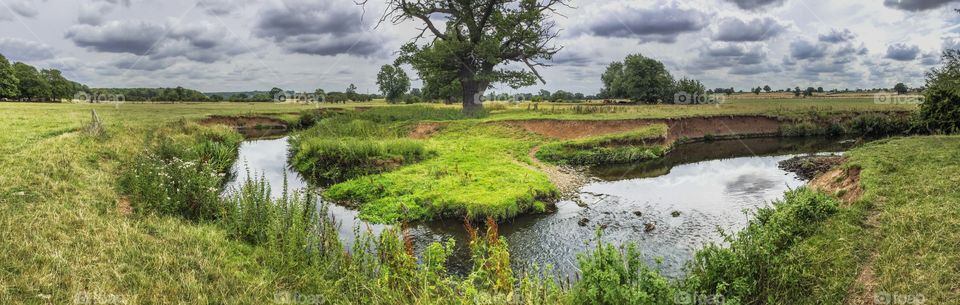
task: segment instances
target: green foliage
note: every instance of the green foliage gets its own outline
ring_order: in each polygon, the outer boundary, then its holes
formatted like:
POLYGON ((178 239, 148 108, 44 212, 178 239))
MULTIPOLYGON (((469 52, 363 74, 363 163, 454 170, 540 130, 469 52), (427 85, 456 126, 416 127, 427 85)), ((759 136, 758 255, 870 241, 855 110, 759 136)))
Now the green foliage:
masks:
POLYGON ((37 70, 36 68, 26 64, 18 62, 13 65, 15 76, 19 81, 20 85, 20 96, 32 100, 44 100, 51 97, 52 93, 50 84, 46 80, 37 70))
POLYGON ((395 103, 410 89, 410 79, 400 66, 387 65, 383 65, 377 76, 377 84, 388 102, 395 103))
POLYGON ((924 93, 924 102, 921 108, 920 114, 922 122, 925 128, 933 132, 942 132, 955 133, 960 131, 960 50, 947 50, 943 55, 944 67, 933 69, 927 76, 926 89, 924 93))
POLYGON ((403 165, 418 162, 431 156, 422 143, 412 140, 401 139, 385 140, 366 140, 358 138, 337 138, 333 139, 319 138, 311 138, 294 141, 296 153, 291 156, 292 167, 302 173, 325 183, 341 181, 360 176, 388 171, 403 165))
POLYGON ((894 86, 893 90, 899 94, 905 94, 908 92, 909 88, 903 83, 898 83, 894 86))
MULTIPOLYGON (((95 88, 90 90, 92 94, 98 96, 123 96, 125 101, 138 102, 142 101, 147 102, 186 102, 205 101, 209 100, 208 96, 196 90, 179 87, 174 88, 95 88)), ((272 101, 272 95, 267 99, 272 101)))
POLYGON ((481 108, 480 95, 494 84, 501 83, 517 88, 534 84, 539 77, 534 67, 540 62, 550 60, 559 49, 550 46, 549 42, 555 37, 550 15, 555 7, 563 5, 564 1, 505 1, 493 0, 458 2, 431 0, 408 1, 392 0, 388 2, 388 14, 396 24, 410 19, 422 21, 434 38, 422 46, 415 41, 402 46, 398 63, 410 63, 425 82, 424 93, 428 96, 444 99, 462 96, 465 108, 481 108), (431 18, 433 13, 444 12, 445 28, 438 28, 431 18), (511 63, 525 63, 530 70, 515 70, 500 68, 511 63))
POLYGON ((604 244, 601 239, 601 232, 598 228, 596 246, 591 254, 579 254, 577 258, 579 268, 582 274, 580 281, 576 283, 572 292, 573 304, 606 305, 621 304, 673 304, 676 288, 665 278, 656 271, 647 266, 642 259, 640 252, 634 244, 627 245, 624 251, 618 250, 612 245, 604 244))
POLYGON ((646 103, 658 103, 672 100, 674 91, 674 79, 662 63, 654 59, 645 57, 640 54, 627 55, 625 61, 611 63, 601 78, 604 85, 602 95, 607 98, 627 98, 646 103))
POLYGON ((14 98, 19 96, 20 92, 19 88, 20 82, 16 75, 13 67, 7 59, 7 58, 0 54, 0 99, 5 98, 14 98))
MULTIPOLYGON (((674 84, 673 92, 678 93, 683 93, 693 95, 704 95, 706 91, 705 87, 700 81, 684 77, 676 81, 675 86, 674 84)), ((674 102, 671 98, 670 103, 674 102)))
POLYGON ((820 223, 839 211, 839 204, 834 197, 803 188, 787 193, 784 200, 776 203, 774 208, 764 208, 757 211, 754 219, 750 221, 746 228, 733 236, 727 236, 726 241, 730 246, 709 245, 698 252, 690 266, 689 274, 686 283, 687 290, 708 295, 722 295, 730 304, 754 304, 767 302, 766 296, 774 294, 781 289, 798 290, 797 285, 803 285, 796 277, 788 276, 791 267, 788 263, 786 254, 798 243, 816 232, 820 223))
POLYGON ((134 210, 141 213, 175 214, 191 220, 205 220, 220 217, 219 191, 225 180, 225 175, 234 162, 242 138, 233 131, 223 128, 213 128, 181 123, 180 126, 170 126, 159 129, 151 134, 144 151, 130 162, 130 168, 120 178, 118 187, 129 199, 134 210))

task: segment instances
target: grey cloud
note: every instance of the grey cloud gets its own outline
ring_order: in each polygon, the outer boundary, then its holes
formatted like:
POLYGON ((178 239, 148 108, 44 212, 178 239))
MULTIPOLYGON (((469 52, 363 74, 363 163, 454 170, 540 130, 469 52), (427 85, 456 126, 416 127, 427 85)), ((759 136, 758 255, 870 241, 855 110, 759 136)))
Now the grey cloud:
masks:
POLYGON ((889 46, 886 53, 885 58, 900 61, 907 61, 916 60, 921 51, 918 46, 914 45, 909 45, 898 43, 889 46))
POLYGON ((767 18, 757 19, 746 21, 736 18, 725 18, 720 21, 717 33, 713 36, 716 40, 730 42, 748 42, 763 41, 778 35, 787 28, 774 18, 766 17, 767 18))
POLYGON ((819 41, 823 42, 832 43, 840 43, 852 41, 858 37, 848 29, 840 30, 833 29, 829 34, 823 34, 819 35, 819 41))
POLYGON ((734 4, 740 8, 746 10, 760 10, 766 7, 770 7, 782 5, 786 0, 726 0, 726 1, 734 4))
POLYGON ((798 60, 815 59, 820 59, 826 56, 826 48, 823 46, 803 40, 797 40, 790 44, 790 53, 793 58, 798 60))
POLYGON ((0 54, 2 54, 9 59, 15 61, 31 61, 51 59, 55 56, 53 48, 47 45, 38 42, 22 40, 14 38, 0 38, 0 54))
POLYGON ((240 40, 229 35, 226 30, 221 26, 206 22, 191 24, 177 24, 169 25, 132 21, 113 21, 99 26, 85 25, 78 25, 70 28, 65 36, 79 46, 93 51, 113 53, 127 53, 136 55, 147 56, 154 60, 177 57, 181 57, 198 62, 211 63, 227 57, 244 53, 251 48, 245 48, 240 40))
POLYGON ((753 75, 774 72, 782 72, 781 68, 775 65, 767 64, 755 64, 751 65, 739 65, 734 67, 730 69, 729 73, 736 75, 753 75))
POLYGON ((565 49, 557 54, 552 58, 551 63, 558 65, 578 67, 585 67, 591 65, 595 59, 601 56, 596 52, 589 52, 569 50, 565 49))
POLYGON ((32 18, 36 17, 40 13, 36 5, 37 0, 15 0, 13 1, 5 1, 7 7, 15 13, 23 17, 32 18))
POLYGON ((145 55, 159 41, 164 37, 166 29, 161 25, 140 21, 112 21, 101 26, 79 25, 71 27, 64 36, 71 40, 78 46, 101 52, 120 53, 129 53, 137 55, 145 55))
POLYGON ((935 65, 939 65, 942 61, 941 54, 935 51, 931 51, 923 54, 920 59, 921 64, 930 66, 935 65))
POLYGON ((202 9, 208 14, 215 16, 223 16, 228 15, 252 2, 252 0, 200 0, 197 4, 198 7, 202 9))
POLYGON ((909 11, 919 11, 935 9, 946 5, 949 3, 957 2, 957 0, 884 0, 884 5, 891 8, 909 11))
POLYGON ((254 36, 270 39, 288 52, 326 56, 344 54, 363 56, 369 56, 379 52, 383 49, 384 39, 371 31, 369 26, 363 20, 360 8, 352 3, 340 2, 302 2, 286 1, 282 5, 270 7, 261 11, 253 30, 254 36))
MULTIPOLYGON (((699 50, 699 56, 687 70, 712 70, 730 67, 753 66, 766 63, 767 59, 767 54, 761 45, 750 46, 724 43, 715 43, 699 50)), ((747 67, 743 67, 740 71, 746 71, 747 67)), ((757 69, 757 67, 751 67, 751 69, 757 69)))
POLYGON ((609 12, 593 23, 580 30, 581 32, 603 37, 630 38, 635 38, 645 42, 655 41, 665 43, 672 43, 676 41, 678 36, 682 34, 700 31, 708 25, 708 19, 712 16, 697 10, 680 8, 675 5, 670 4, 652 8, 640 8, 632 7, 609 12))

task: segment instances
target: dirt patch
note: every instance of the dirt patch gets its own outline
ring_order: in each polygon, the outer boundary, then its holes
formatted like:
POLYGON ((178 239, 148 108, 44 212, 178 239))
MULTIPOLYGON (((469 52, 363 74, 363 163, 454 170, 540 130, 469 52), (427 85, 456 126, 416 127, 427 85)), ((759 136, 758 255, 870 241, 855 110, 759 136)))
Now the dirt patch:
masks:
POLYGON ((426 123, 422 122, 417 124, 411 132, 409 137, 416 139, 427 139, 431 137, 447 125, 440 123, 426 123))
POLYGON ((841 199, 844 204, 849 205, 857 201, 863 196, 864 191, 860 183, 860 174, 861 170, 858 168, 851 168, 847 169, 839 168, 835 168, 815 178, 807 185, 812 189, 835 195, 841 199))
POLYGON ((786 160, 780 162, 778 167, 785 171, 794 173, 800 178, 808 181, 841 165, 845 160, 842 156, 832 155, 828 156, 810 155, 805 156, 799 156, 786 160))
POLYGON ((667 142, 672 142, 683 139, 700 139, 708 137, 757 136, 779 135, 781 121, 774 118, 759 116, 721 116, 719 117, 703 117, 668 119, 653 119, 597 121, 541 120, 515 121, 506 122, 507 125, 523 128, 528 131, 549 137, 564 140, 577 139, 631 131, 655 124, 666 124, 668 128, 667 142))
POLYGON ((133 211, 132 207, 128 198, 124 197, 121 197, 117 202, 117 207, 116 207, 119 214, 123 216, 128 216, 132 215, 133 211))
MULTIPOLYGON (((580 171, 574 168, 562 167, 546 164, 537 159, 536 155, 540 148, 538 145, 529 152, 529 157, 535 168, 547 175, 549 180, 557 187, 563 196, 567 196, 578 191, 580 187, 589 182, 589 178, 580 171)), ((529 166, 522 162, 522 165, 529 166)))

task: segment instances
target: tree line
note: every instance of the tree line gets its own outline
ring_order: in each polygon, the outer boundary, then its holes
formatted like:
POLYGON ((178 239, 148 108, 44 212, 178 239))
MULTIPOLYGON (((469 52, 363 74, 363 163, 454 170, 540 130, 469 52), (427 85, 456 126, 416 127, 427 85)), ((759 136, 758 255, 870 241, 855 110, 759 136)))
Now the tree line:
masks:
POLYGON ((641 54, 634 54, 626 56, 625 60, 611 63, 601 77, 603 88, 599 96, 606 99, 629 99, 637 102, 648 103, 673 103, 678 94, 691 95, 702 95, 706 93, 705 87, 700 81, 687 78, 675 79, 667 70, 662 62, 646 57, 641 54))
POLYGON ((20 62, 12 63, 0 53, 0 100, 23 101, 57 101, 71 98, 78 92, 89 90, 85 85, 66 79, 58 69, 38 69, 30 65, 20 62))

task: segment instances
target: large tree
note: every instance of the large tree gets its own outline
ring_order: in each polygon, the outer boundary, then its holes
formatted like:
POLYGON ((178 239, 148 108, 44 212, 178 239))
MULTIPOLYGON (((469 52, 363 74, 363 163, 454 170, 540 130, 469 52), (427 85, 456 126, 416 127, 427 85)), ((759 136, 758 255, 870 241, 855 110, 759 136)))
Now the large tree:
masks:
POLYGON ((611 63, 601 78, 604 84, 603 95, 609 98, 627 98, 637 101, 648 103, 671 101, 674 93, 674 79, 662 63, 654 59, 648 58, 640 54, 627 55, 625 61, 611 63))
POLYGON ((551 42, 557 35, 556 24, 550 19, 559 7, 567 5, 565 0, 387 0, 387 10, 381 20, 398 24, 413 20, 423 25, 420 34, 401 48, 399 62, 411 63, 425 83, 425 90, 430 87, 446 90, 459 87, 465 112, 482 109, 481 96, 494 84, 501 83, 516 88, 535 84, 538 79, 545 83, 537 68, 559 51, 551 42), (524 69, 511 69, 506 66, 512 63, 524 64, 524 69), (438 19, 444 19, 444 24, 438 26, 438 19), (430 39, 424 43, 419 43, 421 38, 430 39))
POLYGON ((19 96, 19 81, 13 68, 13 67, 5 57, 0 53, 0 98, 15 98, 19 96))
POLYGON ((410 89, 410 79, 404 70, 397 66, 391 65, 384 65, 378 74, 377 79, 377 83, 386 100, 389 102, 396 102, 410 89))

